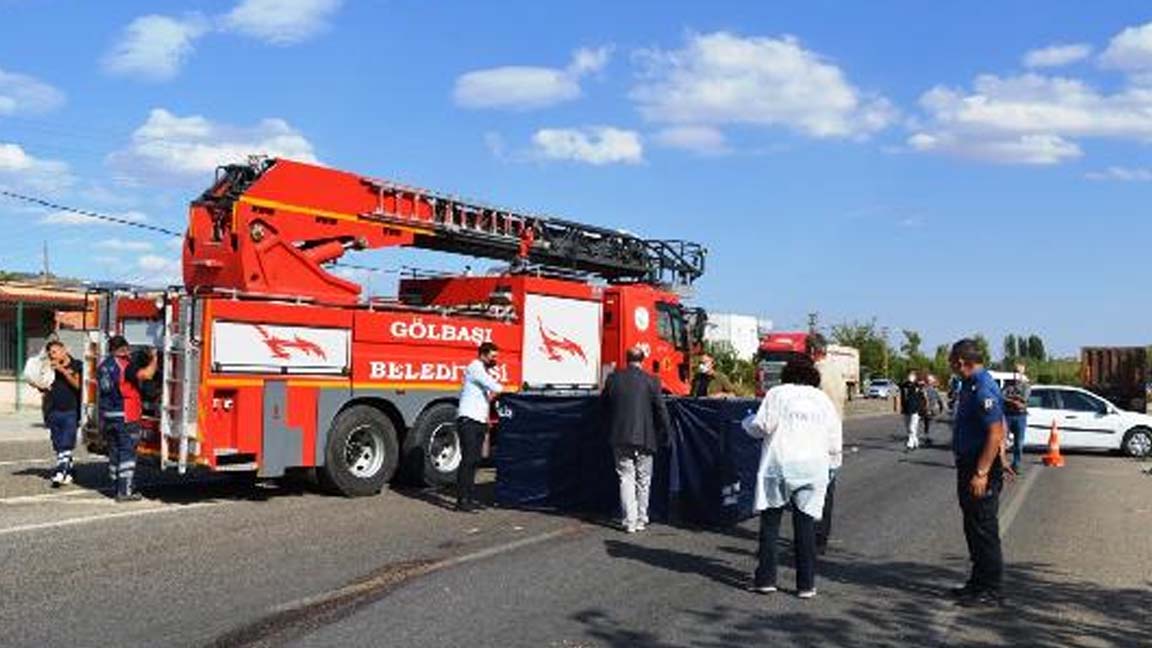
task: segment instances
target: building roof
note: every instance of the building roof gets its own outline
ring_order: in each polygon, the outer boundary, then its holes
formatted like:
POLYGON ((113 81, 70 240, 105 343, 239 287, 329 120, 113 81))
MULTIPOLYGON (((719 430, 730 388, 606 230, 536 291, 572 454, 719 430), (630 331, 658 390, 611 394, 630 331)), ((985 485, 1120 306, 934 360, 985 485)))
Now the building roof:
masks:
POLYGON ((86 293, 80 290, 40 285, 42 286, 10 282, 0 282, 0 305, 8 305, 22 303, 29 305, 53 308, 59 310, 84 310, 87 302, 86 293))

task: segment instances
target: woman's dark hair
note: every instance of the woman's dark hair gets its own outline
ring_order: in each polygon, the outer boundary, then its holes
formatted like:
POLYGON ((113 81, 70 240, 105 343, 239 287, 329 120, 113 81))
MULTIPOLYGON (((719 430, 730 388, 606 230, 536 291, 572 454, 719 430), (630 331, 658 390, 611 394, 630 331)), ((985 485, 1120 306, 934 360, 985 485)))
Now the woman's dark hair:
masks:
POLYGON ((798 356, 789 361, 783 369, 781 373, 781 380, 783 384, 794 384, 805 385, 816 387, 820 387, 820 373, 816 368, 812 359, 807 356, 798 356))

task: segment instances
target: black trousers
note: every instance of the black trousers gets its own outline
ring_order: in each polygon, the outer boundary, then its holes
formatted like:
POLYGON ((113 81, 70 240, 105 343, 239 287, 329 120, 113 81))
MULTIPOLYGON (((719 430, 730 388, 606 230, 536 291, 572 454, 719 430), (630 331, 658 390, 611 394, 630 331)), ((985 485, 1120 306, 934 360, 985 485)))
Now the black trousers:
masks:
MULTIPOLYGON (((797 577, 797 587, 799 591, 813 590, 815 586, 816 548, 815 546, 815 519, 793 506, 794 547, 797 577)), ((777 544, 784 508, 768 508, 761 512, 758 557, 758 564, 753 581, 756 586, 777 585, 777 560, 778 548, 777 544)))
POLYGON ((1000 495, 1003 483, 1002 469, 998 460, 990 472, 987 492, 983 498, 976 498, 971 494, 969 482, 975 473, 975 465, 957 462, 957 495, 963 518, 963 527, 972 567, 968 585, 976 589, 1000 592, 1003 570, 1003 562, 998 515, 1000 495))
POLYGON ((457 471, 457 501, 461 503, 475 502, 474 492, 475 474, 481 457, 483 443, 488 427, 485 423, 481 423, 465 417, 459 417, 456 426, 462 456, 461 463, 457 471))
POLYGON ((821 520, 816 522, 815 533, 815 545, 818 550, 822 550, 826 549, 832 530, 832 517, 834 506, 834 499, 836 479, 831 479, 827 487, 824 505, 821 520))

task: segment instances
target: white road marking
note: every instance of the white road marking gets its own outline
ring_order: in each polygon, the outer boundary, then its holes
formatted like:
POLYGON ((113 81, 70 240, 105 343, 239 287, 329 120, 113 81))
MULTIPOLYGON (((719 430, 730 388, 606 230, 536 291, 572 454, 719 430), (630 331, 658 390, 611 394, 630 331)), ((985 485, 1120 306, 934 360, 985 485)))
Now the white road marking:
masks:
POLYGON ((189 504, 170 504, 155 508, 146 508, 89 516, 68 519, 49 522, 29 524, 0 529, 0 536, 9 535, 32 531, 81 525, 108 520, 174 512, 207 507, 216 505, 221 502, 202 502, 189 504))
POLYGON ((86 495, 95 495, 110 492, 110 489, 102 489, 98 491, 88 490, 72 490, 34 495, 29 495, 15 496, 4 498, 0 498, 0 505, 30 503, 63 499, 68 498, 75 498, 86 495))
MULTIPOLYGON (((950 601, 943 601, 937 608, 932 616, 933 638, 931 645, 948 645, 962 611, 961 607, 950 601)), ((1027 472, 1011 500, 1000 515, 1000 536, 1002 540, 1007 534, 1022 507, 1028 493, 1032 488, 1042 470, 1037 468, 1033 468, 1027 472)))
POLYGON ((0 467, 7 466, 30 464, 44 464, 53 463, 54 459, 44 459, 26 459, 16 460, 0 461, 0 467))

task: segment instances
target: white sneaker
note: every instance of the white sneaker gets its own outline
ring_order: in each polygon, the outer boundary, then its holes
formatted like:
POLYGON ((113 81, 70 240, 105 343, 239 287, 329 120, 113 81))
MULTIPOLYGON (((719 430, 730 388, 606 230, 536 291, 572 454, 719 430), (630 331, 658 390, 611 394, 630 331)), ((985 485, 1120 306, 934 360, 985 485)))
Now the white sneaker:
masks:
POLYGON ((65 485, 69 485, 73 483, 74 479, 72 474, 66 474, 61 482, 65 485))
POLYGON ((645 531, 647 528, 647 523, 643 522, 639 522, 635 527, 635 531, 640 532, 645 531))
POLYGON ((801 591, 798 594, 798 598, 806 600, 815 598, 817 594, 816 589, 801 591))
POLYGON ((64 473, 60 472, 57 472, 52 475, 51 480, 51 484, 53 488, 58 487, 64 483, 65 477, 64 473))

